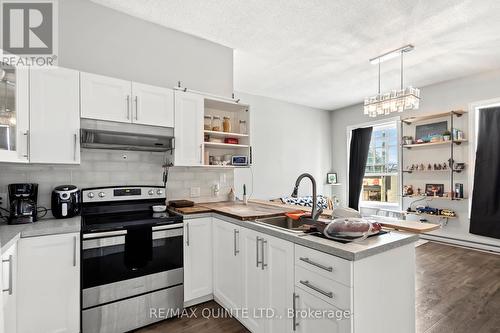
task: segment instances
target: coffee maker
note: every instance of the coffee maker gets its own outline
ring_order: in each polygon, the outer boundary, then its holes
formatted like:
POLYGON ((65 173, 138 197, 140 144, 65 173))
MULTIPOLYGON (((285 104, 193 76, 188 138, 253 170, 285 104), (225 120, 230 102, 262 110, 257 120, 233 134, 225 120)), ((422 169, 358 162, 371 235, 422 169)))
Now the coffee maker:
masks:
POLYGON ((9 184, 8 188, 10 207, 10 215, 8 221, 9 224, 19 224, 32 223, 37 220, 37 204, 38 184, 30 183, 19 183, 17 184, 9 184))

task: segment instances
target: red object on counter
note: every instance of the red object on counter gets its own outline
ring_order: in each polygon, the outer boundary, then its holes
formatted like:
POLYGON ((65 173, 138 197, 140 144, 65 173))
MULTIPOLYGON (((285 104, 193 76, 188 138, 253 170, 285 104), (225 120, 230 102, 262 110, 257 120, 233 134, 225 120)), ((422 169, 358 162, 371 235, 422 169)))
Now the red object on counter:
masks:
POLYGON ((230 137, 224 139, 224 143, 231 144, 238 144, 239 142, 240 141, 236 138, 228 138, 230 137))

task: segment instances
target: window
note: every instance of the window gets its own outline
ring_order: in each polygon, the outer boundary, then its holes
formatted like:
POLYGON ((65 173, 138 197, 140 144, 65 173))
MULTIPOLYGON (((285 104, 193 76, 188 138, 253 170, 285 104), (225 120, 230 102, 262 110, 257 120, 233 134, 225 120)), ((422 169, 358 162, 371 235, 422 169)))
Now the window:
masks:
POLYGON ((397 123, 393 122, 378 126, 374 126, 371 139, 361 194, 361 201, 366 202, 377 203, 398 204, 399 188, 398 184, 399 180, 399 162, 398 153, 399 149, 397 123))

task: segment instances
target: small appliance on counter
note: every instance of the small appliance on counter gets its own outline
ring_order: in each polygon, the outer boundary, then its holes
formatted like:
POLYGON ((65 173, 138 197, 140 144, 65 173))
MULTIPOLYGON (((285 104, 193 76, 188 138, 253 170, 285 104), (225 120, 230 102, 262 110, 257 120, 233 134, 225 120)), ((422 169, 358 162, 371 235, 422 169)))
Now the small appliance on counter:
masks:
POLYGON ((54 188, 52 192, 51 201, 51 207, 52 213, 54 217, 59 219, 64 218, 70 218, 76 216, 80 213, 81 201, 80 191, 76 186, 72 185, 61 185, 54 188))
POLYGON ((23 224, 36 222, 37 218, 37 206, 38 184, 32 183, 19 183, 15 184, 9 184, 8 186, 9 200, 10 204, 8 224, 23 224))

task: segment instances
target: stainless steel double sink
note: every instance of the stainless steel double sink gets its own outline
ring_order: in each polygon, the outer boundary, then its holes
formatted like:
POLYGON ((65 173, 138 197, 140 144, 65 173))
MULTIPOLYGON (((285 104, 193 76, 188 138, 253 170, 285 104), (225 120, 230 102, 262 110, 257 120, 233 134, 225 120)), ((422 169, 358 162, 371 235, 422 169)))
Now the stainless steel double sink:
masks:
POLYGON ((260 223, 279 229, 289 232, 300 234, 308 230, 308 226, 312 224, 305 219, 294 220, 286 216, 279 216, 275 217, 257 219, 256 222, 260 223))

